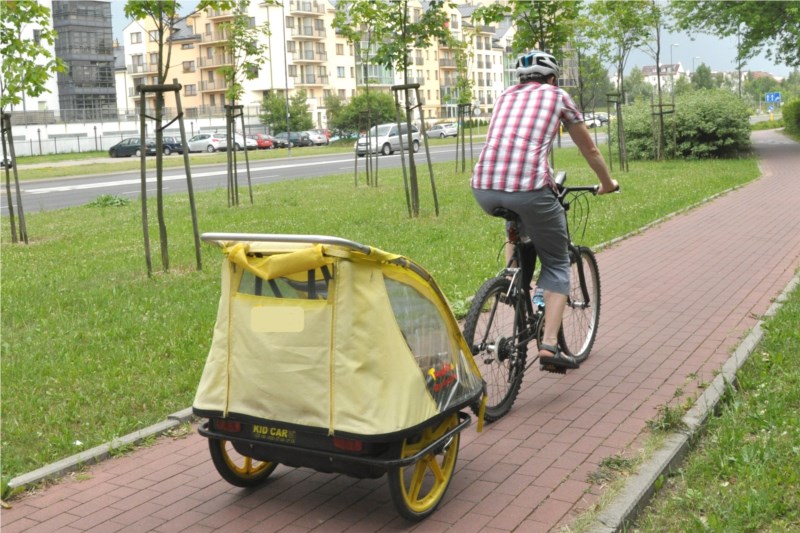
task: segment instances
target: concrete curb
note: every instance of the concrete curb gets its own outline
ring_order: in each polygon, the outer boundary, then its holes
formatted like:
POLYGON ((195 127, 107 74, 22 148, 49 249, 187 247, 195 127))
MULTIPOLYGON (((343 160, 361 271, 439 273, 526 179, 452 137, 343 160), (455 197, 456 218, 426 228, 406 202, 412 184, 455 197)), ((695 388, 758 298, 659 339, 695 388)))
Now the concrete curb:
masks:
POLYGON ((94 464, 110 457, 113 451, 122 447, 138 444, 148 438, 161 435, 178 426, 191 420, 193 416, 191 407, 169 415, 166 420, 130 434, 64 459, 12 479, 9 483, 10 489, 26 488, 47 480, 60 478, 69 473, 78 470, 85 465, 94 464))
MULTIPOLYGON (((593 533, 605 533, 625 531, 630 524, 647 505, 656 491, 657 484, 680 464, 689 452, 693 443, 705 425, 709 417, 717 408, 727 388, 735 386, 738 372, 763 338, 762 318, 740 344, 722 368, 720 372, 683 418, 686 428, 683 432, 673 434, 667 437, 662 447, 652 455, 636 474, 629 478, 619 495, 601 511, 595 521, 587 530, 593 533)), ((789 295, 800 283, 800 272, 788 284, 766 312, 764 318, 772 317, 783 304, 789 295)))

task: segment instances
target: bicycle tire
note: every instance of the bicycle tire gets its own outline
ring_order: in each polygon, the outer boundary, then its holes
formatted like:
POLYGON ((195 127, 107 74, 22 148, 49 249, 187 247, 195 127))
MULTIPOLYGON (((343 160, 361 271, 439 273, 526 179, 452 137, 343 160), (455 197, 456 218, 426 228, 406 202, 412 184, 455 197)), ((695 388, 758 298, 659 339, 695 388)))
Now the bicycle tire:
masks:
POLYGON ((601 300, 599 269, 594 253, 587 247, 570 247, 571 279, 570 291, 562 320, 562 326, 559 332, 559 344, 565 352, 573 357, 579 362, 583 362, 588 358, 595 340, 599 323, 601 300), (582 270, 586 293, 588 300, 584 295, 584 290, 581 286, 581 279, 579 270, 582 270))
MULTIPOLYGON (((525 323, 525 312, 524 308, 518 312, 514 295, 509 296, 512 281, 506 277, 496 277, 485 281, 475 296, 465 319, 464 336, 486 383, 487 401, 484 416, 485 422, 493 422, 505 415, 511 408, 519 392, 525 368, 527 345, 522 345, 514 354, 513 346, 518 335, 525 323)), ((479 403, 470 406, 475 415, 479 414, 479 403)))

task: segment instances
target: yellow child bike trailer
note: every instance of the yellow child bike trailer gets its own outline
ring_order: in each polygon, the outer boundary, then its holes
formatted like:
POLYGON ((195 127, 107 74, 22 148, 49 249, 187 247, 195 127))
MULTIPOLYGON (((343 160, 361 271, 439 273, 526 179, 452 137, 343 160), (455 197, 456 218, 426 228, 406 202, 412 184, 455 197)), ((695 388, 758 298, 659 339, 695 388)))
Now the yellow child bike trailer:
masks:
POLYGON ((263 483, 279 464, 372 479, 388 474, 390 493, 398 513, 410 520, 420 520, 430 515, 440 503, 452 477, 458 453, 460 432, 471 422, 463 408, 480 400, 484 383, 444 295, 426 270, 407 258, 336 237, 307 235, 208 233, 201 238, 223 248, 221 295, 211 347, 193 405, 194 414, 207 419, 198 431, 208 439, 212 461, 222 477, 235 486, 248 487, 263 483))

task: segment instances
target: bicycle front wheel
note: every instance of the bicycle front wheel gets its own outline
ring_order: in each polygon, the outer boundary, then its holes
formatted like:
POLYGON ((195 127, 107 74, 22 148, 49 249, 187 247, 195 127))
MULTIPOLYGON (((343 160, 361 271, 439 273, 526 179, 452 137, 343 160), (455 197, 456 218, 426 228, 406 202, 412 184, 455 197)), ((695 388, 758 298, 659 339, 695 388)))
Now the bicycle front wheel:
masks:
MULTIPOLYGON (((516 301, 520 296, 512 290, 510 280, 505 277, 496 277, 485 282, 478 291, 473 300, 465 320, 464 335, 487 386, 487 399, 484 417, 485 422, 492 422, 500 418, 510 410, 519 392, 524 371, 527 345, 518 345, 519 333, 524 326, 524 311, 517 312, 516 301)), ((479 414, 479 405, 475 404, 470 407, 475 414, 479 414)))
POLYGON ((596 337, 600 311, 600 282, 598 265, 594 254, 589 248, 583 247, 570 247, 571 277, 570 291, 562 320, 562 327, 559 333, 559 341, 562 349, 568 354, 574 357, 578 362, 582 362, 588 358, 596 337))

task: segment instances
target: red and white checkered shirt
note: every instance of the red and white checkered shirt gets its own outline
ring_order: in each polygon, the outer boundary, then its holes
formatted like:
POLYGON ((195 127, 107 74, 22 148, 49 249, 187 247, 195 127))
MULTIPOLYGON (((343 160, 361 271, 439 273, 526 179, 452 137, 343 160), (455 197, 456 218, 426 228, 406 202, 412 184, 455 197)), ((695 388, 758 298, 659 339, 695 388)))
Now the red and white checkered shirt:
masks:
POLYGON ((567 92, 553 85, 528 82, 510 87, 497 99, 489 127, 486 144, 481 152, 471 180, 471 188, 514 192, 540 189, 553 183, 552 170, 549 165, 548 156, 561 122, 568 124, 582 122, 583 118, 573 100, 567 92))

